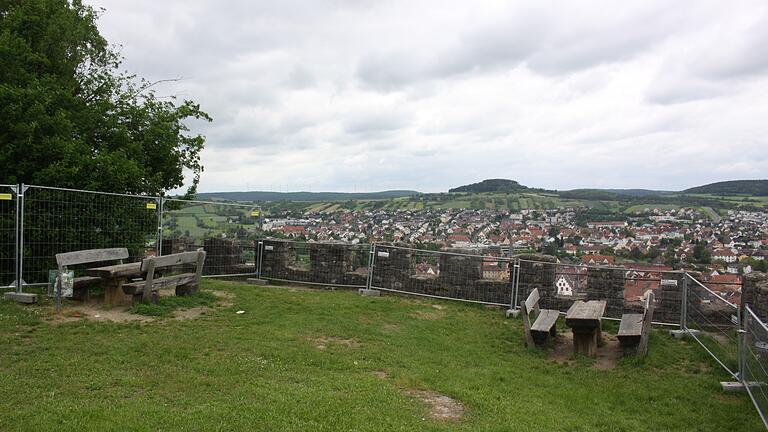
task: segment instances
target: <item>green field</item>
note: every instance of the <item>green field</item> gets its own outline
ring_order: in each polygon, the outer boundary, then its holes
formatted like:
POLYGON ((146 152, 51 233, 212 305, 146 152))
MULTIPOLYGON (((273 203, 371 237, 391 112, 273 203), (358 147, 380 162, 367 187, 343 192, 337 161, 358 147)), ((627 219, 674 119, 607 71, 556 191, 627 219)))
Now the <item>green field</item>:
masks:
POLYGON ((669 209, 711 207, 722 213, 726 208, 742 208, 748 205, 759 209, 768 206, 768 197, 738 195, 680 194, 669 194, 662 197, 630 197, 613 195, 607 199, 604 194, 581 192, 581 198, 572 198, 573 194, 545 192, 508 192, 423 194, 415 196, 389 199, 363 200, 354 200, 334 202, 317 202, 283 201, 263 203, 264 208, 272 214, 288 211, 331 213, 342 211, 368 211, 380 209, 391 210, 452 209, 485 209, 507 211, 517 211, 525 209, 589 208, 617 213, 632 214, 647 208, 669 209))
POLYGON ((727 378, 695 342, 677 341, 659 330, 652 333, 649 356, 643 361, 623 359, 612 369, 598 370, 584 357, 564 364, 550 359, 548 352, 524 347, 520 320, 505 319, 502 310, 449 302, 392 297, 361 297, 355 292, 260 287, 206 279, 203 289, 228 294, 227 302, 194 319, 157 318, 147 323, 109 323, 86 319, 54 324, 50 304, 24 306, 0 300, 0 431, 238 431, 242 430, 311 431, 511 431, 758 431, 764 429, 746 394, 723 394, 718 382, 727 378), (463 418, 449 421, 432 418, 429 403, 418 392, 435 392, 464 404, 463 418))
POLYGON ((169 206, 163 214, 164 238, 173 238, 187 235, 194 239, 201 239, 209 237, 218 237, 224 234, 233 235, 239 226, 246 230, 254 230, 258 220, 251 215, 251 206, 232 206, 212 204, 200 204, 198 205, 188 205, 177 208, 169 206))

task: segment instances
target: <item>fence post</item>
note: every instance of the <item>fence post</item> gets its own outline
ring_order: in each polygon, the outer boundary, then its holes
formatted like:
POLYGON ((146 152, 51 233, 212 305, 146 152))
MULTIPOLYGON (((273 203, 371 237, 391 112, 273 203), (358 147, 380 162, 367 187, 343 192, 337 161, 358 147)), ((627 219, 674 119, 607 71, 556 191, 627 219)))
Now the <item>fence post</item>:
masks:
POLYGON ((739 379, 745 387, 748 385, 745 372, 746 370, 746 356, 748 351, 747 346, 748 342, 747 339, 750 322, 750 315, 748 310, 746 304, 743 313, 741 308, 737 309, 737 316, 739 320, 738 338, 739 358, 738 373, 739 379))
POLYGON ((366 285, 366 289, 371 290, 372 288, 373 271, 374 269, 375 255, 376 245, 377 244, 373 243, 370 248, 369 257, 368 275, 366 285))
POLYGON ((681 330, 687 330, 687 307, 688 285, 688 280, 689 276, 687 272, 683 270, 682 275, 683 275, 682 288, 681 299, 680 320, 680 324, 681 330))
POLYGON ((155 199, 158 206, 158 226, 156 238, 157 243, 156 246, 156 256, 162 256, 163 227, 163 217, 164 197, 159 197, 155 199))
POLYGON ((516 258, 513 268, 514 283, 513 288, 513 299, 512 297, 513 302, 510 308, 511 310, 515 310, 518 306, 519 286, 520 260, 516 258))
POLYGON ((24 239, 24 192, 30 187, 22 183, 18 186, 17 193, 17 212, 16 216, 17 220, 16 243, 17 243, 16 252, 16 293, 22 293, 24 283, 23 276, 24 239))
POLYGON ((263 240, 257 240, 256 250, 257 258, 257 264, 256 262, 257 268, 257 279, 261 279, 262 264, 263 250, 264 247, 263 240))

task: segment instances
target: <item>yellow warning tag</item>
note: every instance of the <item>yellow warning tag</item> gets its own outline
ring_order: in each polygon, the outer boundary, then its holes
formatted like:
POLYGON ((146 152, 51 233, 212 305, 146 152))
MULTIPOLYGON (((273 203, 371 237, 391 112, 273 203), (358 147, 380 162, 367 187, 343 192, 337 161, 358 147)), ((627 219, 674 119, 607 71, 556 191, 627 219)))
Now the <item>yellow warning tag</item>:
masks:
POLYGON ((155 209, 157 208, 157 204, 155 203, 147 203, 146 206, 147 209, 155 209))
POLYGON ((13 195, 9 193, 3 193, 1 194, 0 195, 0 200, 11 200, 13 199, 13 195))
POLYGON ((252 211, 251 214, 252 217, 256 217, 260 216, 260 212, 258 211, 252 211))

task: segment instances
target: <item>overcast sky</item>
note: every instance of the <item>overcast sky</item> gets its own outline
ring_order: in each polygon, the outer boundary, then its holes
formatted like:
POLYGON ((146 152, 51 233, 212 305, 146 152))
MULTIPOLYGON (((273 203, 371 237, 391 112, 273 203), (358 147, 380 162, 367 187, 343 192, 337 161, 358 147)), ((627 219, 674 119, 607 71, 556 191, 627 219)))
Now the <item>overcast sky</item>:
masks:
POLYGON ((396 189, 435 191, 488 178, 510 178, 529 186, 562 189, 584 187, 678 189, 720 180, 768 178, 768 3, 764 1, 534 1, 528 2, 310 1, 91 0, 94 5, 106 9, 99 22, 102 33, 112 44, 121 45, 125 68, 151 80, 181 77, 183 81, 158 87, 158 94, 194 99, 215 119, 212 124, 190 124, 194 132, 207 135, 201 191, 256 190, 362 191, 396 189))

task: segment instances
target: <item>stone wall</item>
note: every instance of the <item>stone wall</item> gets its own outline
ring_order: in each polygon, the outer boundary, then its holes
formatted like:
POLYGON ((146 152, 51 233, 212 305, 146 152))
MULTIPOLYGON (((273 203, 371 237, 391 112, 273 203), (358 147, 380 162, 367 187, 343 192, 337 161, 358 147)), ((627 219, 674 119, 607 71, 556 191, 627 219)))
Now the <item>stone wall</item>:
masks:
POLYGON ((477 256, 478 252, 458 249, 451 249, 449 254, 444 253, 437 256, 439 270, 436 276, 418 275, 415 270, 416 261, 426 253, 378 245, 372 284, 375 288, 390 289, 412 293, 503 304, 509 304, 512 296, 512 284, 509 277, 504 280, 483 279, 482 267, 483 257, 477 256))
POLYGON ((625 283, 625 271, 620 269, 600 268, 593 268, 591 267, 587 269, 586 300, 606 300, 606 305, 605 316, 615 318, 620 318, 625 309, 624 293, 625 283))
POLYGON ((684 285, 685 275, 682 273, 667 273, 662 276, 662 282, 659 288, 655 292, 655 300, 654 321, 669 323, 679 323, 682 304, 682 292, 684 285))
POLYGON ((765 323, 768 323, 768 274, 760 272, 753 272, 744 276, 743 280, 742 295, 742 305, 749 305, 751 310, 765 323))
POLYGON ((261 276, 265 278, 270 278, 329 285, 339 285, 366 286, 367 274, 364 270, 368 259, 368 249, 364 247, 341 244, 313 243, 304 244, 278 241, 264 240, 261 276))

